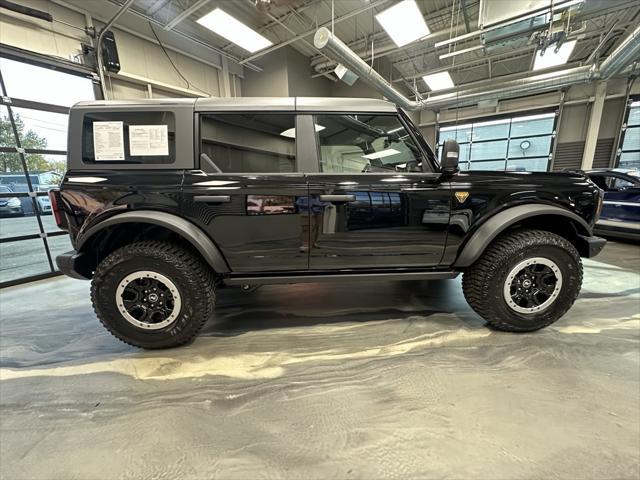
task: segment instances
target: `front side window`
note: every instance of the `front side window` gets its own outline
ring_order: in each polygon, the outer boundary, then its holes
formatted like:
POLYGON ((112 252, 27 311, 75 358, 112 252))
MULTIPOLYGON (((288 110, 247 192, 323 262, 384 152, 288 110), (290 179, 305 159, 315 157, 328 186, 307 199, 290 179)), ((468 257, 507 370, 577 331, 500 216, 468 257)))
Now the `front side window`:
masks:
POLYGON ((213 173, 284 173, 296 171, 296 139, 295 116, 288 114, 202 114, 200 124, 200 139, 201 169, 213 173))
POLYGON ((396 115, 335 115, 318 115, 315 119, 315 127, 319 145, 320 166, 321 172, 353 173, 422 172, 423 155, 396 115))

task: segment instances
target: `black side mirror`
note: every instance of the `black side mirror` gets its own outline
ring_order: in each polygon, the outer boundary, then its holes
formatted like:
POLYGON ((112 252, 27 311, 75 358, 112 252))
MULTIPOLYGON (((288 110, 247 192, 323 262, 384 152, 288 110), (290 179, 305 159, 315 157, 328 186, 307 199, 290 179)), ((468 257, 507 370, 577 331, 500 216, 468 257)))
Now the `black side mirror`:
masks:
POLYGON ((442 169, 443 173, 454 174, 458 172, 459 170, 458 166, 459 162, 459 151, 460 149, 458 143, 454 140, 446 140, 443 145, 442 150, 443 148, 441 160, 442 169))

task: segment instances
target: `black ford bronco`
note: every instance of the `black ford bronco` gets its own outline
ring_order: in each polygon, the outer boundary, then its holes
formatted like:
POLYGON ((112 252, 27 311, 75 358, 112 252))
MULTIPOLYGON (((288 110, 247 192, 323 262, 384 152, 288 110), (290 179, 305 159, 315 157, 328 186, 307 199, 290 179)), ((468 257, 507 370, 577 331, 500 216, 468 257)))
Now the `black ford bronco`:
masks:
POLYGON ((247 286, 280 283, 353 281, 363 279, 448 279, 463 273, 463 292, 471 307, 495 329, 522 332, 536 330, 557 321, 571 306, 582 288, 582 258, 599 254, 606 241, 591 235, 602 204, 602 191, 580 173, 461 171, 458 167, 458 144, 446 141, 439 161, 410 119, 393 105, 382 100, 322 98, 217 98, 79 103, 70 112, 68 171, 60 188, 50 192, 56 223, 69 232, 74 250, 56 258, 60 270, 73 278, 92 279, 91 296, 97 316, 109 331, 124 342, 149 349, 182 345, 193 339, 213 313, 217 289, 227 286, 247 286))

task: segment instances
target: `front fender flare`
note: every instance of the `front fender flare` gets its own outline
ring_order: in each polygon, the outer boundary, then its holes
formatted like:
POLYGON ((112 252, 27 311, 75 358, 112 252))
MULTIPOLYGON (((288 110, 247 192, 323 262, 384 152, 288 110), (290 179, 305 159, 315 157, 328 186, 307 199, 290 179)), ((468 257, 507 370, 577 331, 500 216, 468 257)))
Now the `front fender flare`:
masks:
POLYGON ((87 231, 80 234, 76 241, 76 249, 82 252, 82 246, 97 233, 110 226, 126 223, 145 223, 164 227, 178 234, 195 247, 208 264, 213 268, 216 273, 228 273, 230 270, 221 252, 213 242, 201 229, 191 222, 171 213, 149 210, 139 210, 117 214, 91 227, 87 231))
POLYGON ((526 204, 509 208, 498 213, 493 216, 485 222, 474 232, 469 240, 465 245, 453 265, 456 268, 462 268, 467 267, 474 263, 481 255, 489 244, 502 232, 518 222, 528 218, 544 215, 552 215, 565 217, 575 222, 578 227, 578 234, 589 236, 591 235, 591 229, 586 221, 576 214, 570 211, 556 206, 539 204, 526 204))

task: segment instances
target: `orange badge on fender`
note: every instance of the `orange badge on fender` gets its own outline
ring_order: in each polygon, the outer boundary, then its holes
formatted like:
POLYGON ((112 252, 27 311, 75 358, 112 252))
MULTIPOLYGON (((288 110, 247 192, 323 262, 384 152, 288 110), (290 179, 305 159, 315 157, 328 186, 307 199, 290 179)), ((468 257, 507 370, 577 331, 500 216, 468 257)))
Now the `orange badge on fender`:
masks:
POLYGON ((469 192, 465 191, 457 191, 459 192, 455 192, 455 196, 459 203, 464 203, 468 197, 469 196, 469 192))

